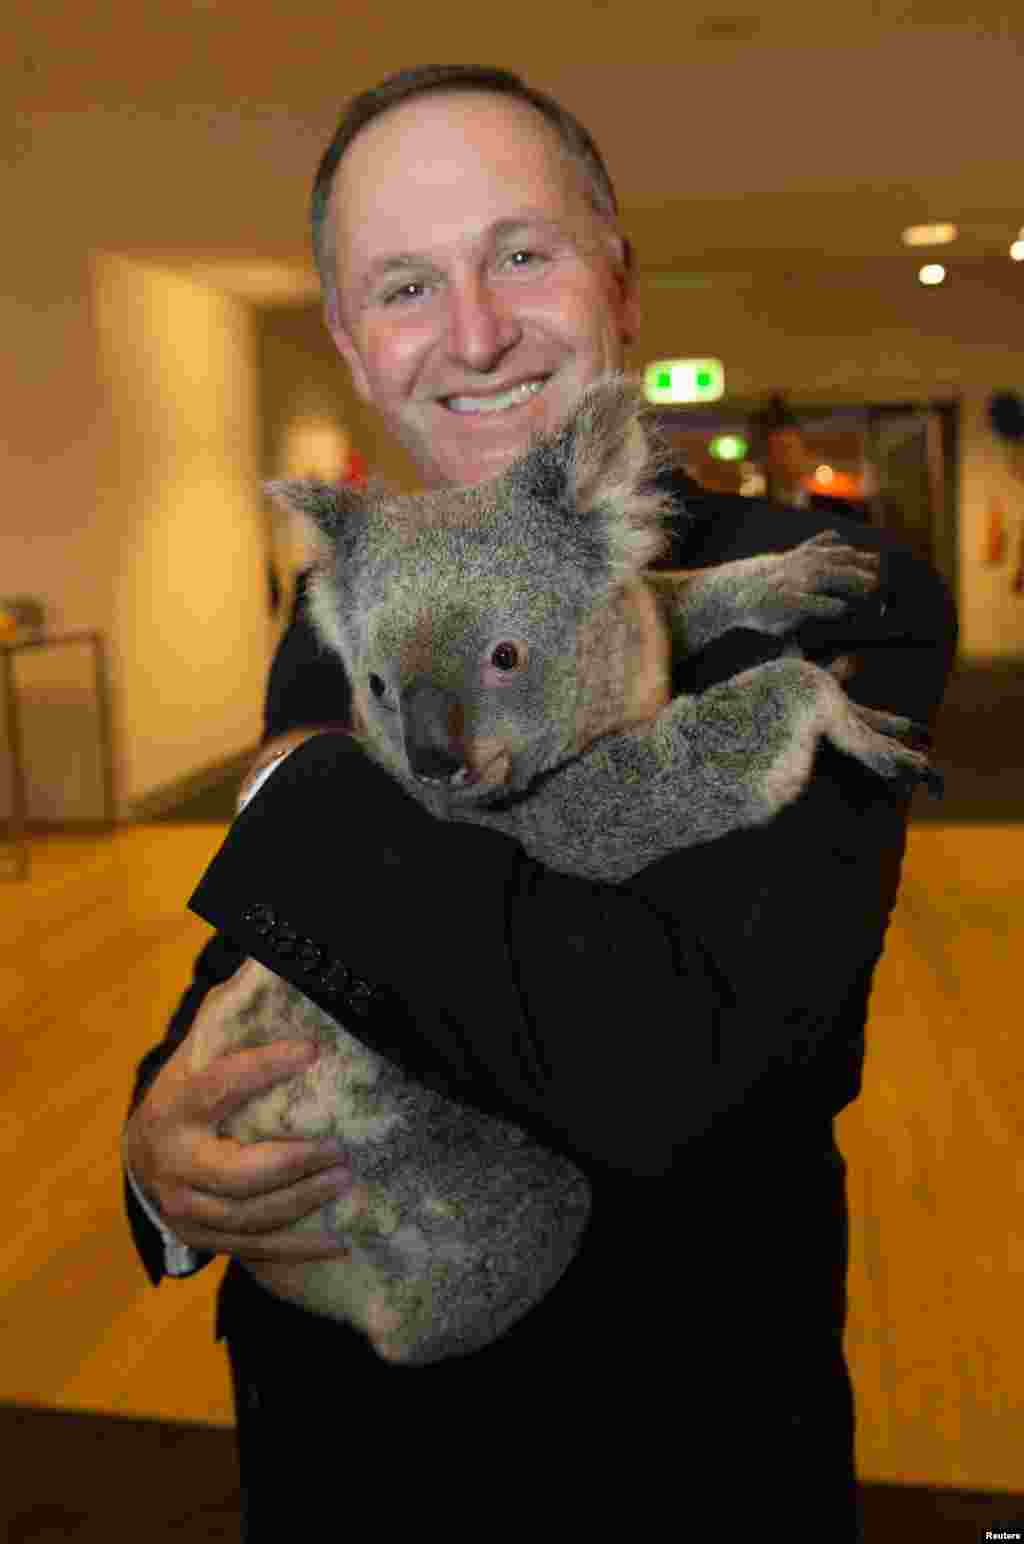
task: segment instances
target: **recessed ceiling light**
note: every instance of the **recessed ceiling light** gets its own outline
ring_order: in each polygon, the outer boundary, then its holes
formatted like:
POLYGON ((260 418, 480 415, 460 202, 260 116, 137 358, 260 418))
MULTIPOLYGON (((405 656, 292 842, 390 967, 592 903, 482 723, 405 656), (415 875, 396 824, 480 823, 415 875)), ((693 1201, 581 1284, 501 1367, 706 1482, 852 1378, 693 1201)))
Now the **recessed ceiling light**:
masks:
POLYGON ((942 283, 946 276, 946 269, 940 264, 926 264, 919 270, 918 277, 921 284, 934 286, 942 283))
POLYGON ((1019 262, 1024 260, 1024 239, 1019 239, 1010 245, 1009 254, 1012 260, 1019 262))
POLYGON ((709 41, 738 42, 751 40, 759 34, 762 26, 761 17, 754 15, 727 15, 708 17, 696 24, 695 36, 698 41, 709 41))
POLYGON ((901 239, 907 246, 927 246, 948 244, 956 239, 958 235, 957 227, 949 222, 929 225, 917 225, 906 228, 902 233, 901 239))

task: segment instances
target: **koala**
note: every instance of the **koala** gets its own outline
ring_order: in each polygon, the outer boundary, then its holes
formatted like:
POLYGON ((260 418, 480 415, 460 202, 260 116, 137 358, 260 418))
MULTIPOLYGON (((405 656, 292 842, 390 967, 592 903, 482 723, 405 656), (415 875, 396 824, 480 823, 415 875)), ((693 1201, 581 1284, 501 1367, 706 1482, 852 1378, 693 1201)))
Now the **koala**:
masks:
POLYGON ((804 660, 797 649, 695 696, 670 697, 672 645, 694 651, 737 625, 781 636, 806 619, 841 616, 848 596, 864 595, 877 585, 878 555, 857 552, 828 532, 787 553, 745 560, 696 573, 647 571, 666 550, 668 498, 651 485, 662 460, 645 424, 646 410, 638 388, 614 376, 589 389, 563 433, 537 444, 501 478, 484 485, 403 497, 362 495, 315 482, 269 484, 273 495, 312 522, 317 564, 310 591, 311 621, 325 645, 341 655, 352 687, 354 725, 367 750, 438 818, 484 823, 517 839, 531 856, 559 871, 607 882, 623 881, 669 852, 771 819, 806 786, 819 742, 826 739, 890 781, 941 786, 941 777, 907 741, 922 731, 904 718, 862 707, 846 697, 836 674, 804 660))
MULTIPOLYGON (((941 789, 941 777, 908 741, 920 731, 905 718, 855 705, 840 686, 847 665, 822 670, 794 650, 697 695, 670 698, 672 647, 695 650, 736 625, 782 636, 806 619, 836 617, 878 583, 878 559, 824 533, 792 550, 691 573, 649 570, 666 549, 668 501, 653 481, 663 463, 637 386, 615 376, 592 386, 561 433, 539 441, 492 483, 405 496, 301 481, 267 485, 277 501, 304 516, 315 547, 309 615, 324 646, 340 654, 353 690, 353 726, 365 749, 437 818, 487 824, 516 838, 529 854, 554 870, 619 883, 669 852, 770 820, 805 788, 818 744, 825 739, 890 782, 941 789)), ((546 1150, 519 1128, 422 1088, 257 961, 248 961, 215 1020, 193 1040, 193 1063, 286 1036, 314 1039, 322 1053, 310 1069, 250 1103, 221 1128, 240 1141, 335 1134, 349 1150, 354 1182, 349 1193, 296 1226, 334 1230, 349 1246, 343 1259, 282 1266, 245 1263, 271 1292, 359 1328, 384 1360, 419 1366, 483 1347, 501 1335, 552 1290, 574 1258, 591 1211, 591 1186, 576 1164, 546 1150)))

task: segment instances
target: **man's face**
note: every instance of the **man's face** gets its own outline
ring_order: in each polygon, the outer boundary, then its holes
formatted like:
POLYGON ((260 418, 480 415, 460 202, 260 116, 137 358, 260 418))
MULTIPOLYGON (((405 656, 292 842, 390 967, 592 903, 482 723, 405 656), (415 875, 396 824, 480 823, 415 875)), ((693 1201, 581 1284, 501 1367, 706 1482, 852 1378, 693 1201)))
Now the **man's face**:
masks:
POLYGON ((776 474, 794 484, 799 482, 806 473, 808 464, 808 452, 798 429, 786 428, 774 431, 768 436, 767 447, 767 458, 769 466, 776 474))
POLYGON ((639 323, 635 289, 621 266, 615 236, 590 207, 580 171, 562 156, 555 132, 530 105, 495 95, 462 92, 417 98, 383 114, 359 134, 338 166, 331 205, 338 285, 337 312, 328 316, 331 335, 350 369, 356 391, 379 410, 392 431, 413 455, 428 485, 479 482, 495 477, 526 448, 533 434, 561 428, 586 387, 605 372, 622 368, 624 344, 634 341, 639 323))

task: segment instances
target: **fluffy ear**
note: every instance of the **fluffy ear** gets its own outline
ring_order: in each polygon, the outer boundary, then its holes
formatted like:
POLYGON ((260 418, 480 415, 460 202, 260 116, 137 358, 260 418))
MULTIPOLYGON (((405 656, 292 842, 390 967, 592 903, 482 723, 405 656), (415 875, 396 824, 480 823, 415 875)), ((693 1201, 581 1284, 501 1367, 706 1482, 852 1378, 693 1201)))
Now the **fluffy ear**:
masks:
POLYGON ((336 547, 342 532, 353 516, 367 507, 361 494, 345 484, 336 485, 314 480, 284 480, 265 481, 264 491, 284 513, 296 517, 302 546, 307 560, 314 562, 328 560, 336 547))
POLYGON ((668 543, 663 521, 671 506, 671 497, 653 487, 653 480, 666 461, 645 421, 650 413, 639 382, 614 374, 595 383, 583 394, 573 415, 559 435, 532 448, 519 467, 517 475, 534 496, 600 522, 606 534, 612 568, 619 573, 638 571, 664 553, 668 543))
POLYGON ((273 500, 282 511, 305 516, 327 536, 335 536, 340 521, 362 507, 363 501, 360 495, 345 484, 336 485, 314 480, 282 480, 266 481, 263 486, 265 494, 273 500))

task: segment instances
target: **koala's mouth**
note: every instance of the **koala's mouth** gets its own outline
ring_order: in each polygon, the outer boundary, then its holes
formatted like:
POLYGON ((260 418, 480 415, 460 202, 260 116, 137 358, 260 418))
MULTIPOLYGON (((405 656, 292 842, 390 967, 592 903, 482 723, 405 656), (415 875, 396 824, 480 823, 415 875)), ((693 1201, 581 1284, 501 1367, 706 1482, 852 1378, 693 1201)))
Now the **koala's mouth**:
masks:
POLYGON ((480 774, 467 767, 463 767, 448 776, 441 776, 437 777, 421 774, 416 775, 418 782, 427 786, 454 790, 471 787, 480 782, 480 774))
POLYGON ((477 768, 464 765, 448 775, 432 776, 428 774, 417 774, 417 781, 424 786, 438 789, 454 795, 466 794, 475 795, 500 794, 507 791, 510 769, 510 759, 507 751, 502 750, 482 766, 477 768))

